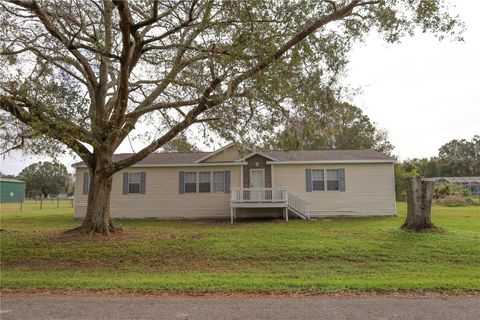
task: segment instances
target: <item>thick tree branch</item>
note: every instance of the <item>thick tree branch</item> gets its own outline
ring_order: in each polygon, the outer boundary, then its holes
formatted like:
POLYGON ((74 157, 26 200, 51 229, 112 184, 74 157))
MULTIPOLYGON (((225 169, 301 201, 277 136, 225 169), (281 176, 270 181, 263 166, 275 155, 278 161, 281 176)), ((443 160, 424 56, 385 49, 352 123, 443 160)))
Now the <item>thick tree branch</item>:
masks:
MULTIPOLYGON (((197 106, 189 112, 183 120, 172 128, 164 135, 134 155, 128 158, 114 164, 112 173, 127 167, 143 159, 151 153, 169 141, 182 131, 197 121, 198 116, 208 109, 220 104, 235 95, 235 91, 241 83, 257 74, 279 59, 289 50, 320 28, 333 21, 339 20, 351 14, 353 10, 361 0, 353 0, 346 6, 330 14, 321 17, 301 30, 271 55, 267 57, 253 67, 247 70, 229 82, 228 87, 222 95, 217 95, 214 99, 210 99, 210 94, 218 85, 222 79, 215 79, 205 91, 197 106)), ((145 109, 149 104, 144 106, 145 109)))
POLYGON ((185 129, 197 121, 197 117, 210 106, 210 101, 209 97, 211 94, 220 83, 221 79, 217 78, 212 81, 209 86, 204 92, 198 105, 193 109, 187 113, 183 120, 173 127, 164 135, 160 138, 156 140, 136 154, 128 158, 113 164, 113 166, 111 174, 130 166, 143 159, 151 153, 172 139, 185 129))
POLYGON ((34 115, 20 107, 14 99, 0 94, 0 108, 4 110, 22 122, 35 130, 38 134, 44 134, 57 140, 63 143, 73 150, 85 161, 92 161, 92 155, 88 149, 84 145, 80 143, 78 139, 85 138, 84 142, 92 144, 94 143, 86 131, 70 122, 66 122, 58 121, 58 119, 50 120, 37 111, 34 115))
POLYGON ((69 39, 65 38, 63 34, 55 27, 45 11, 38 5, 36 1, 32 0, 14 0, 10 2, 29 10, 35 14, 50 34, 61 42, 67 50, 69 50, 76 59, 77 59, 84 69, 85 73, 87 76, 87 81, 92 89, 97 85, 97 81, 96 76, 88 61, 72 43, 69 39))

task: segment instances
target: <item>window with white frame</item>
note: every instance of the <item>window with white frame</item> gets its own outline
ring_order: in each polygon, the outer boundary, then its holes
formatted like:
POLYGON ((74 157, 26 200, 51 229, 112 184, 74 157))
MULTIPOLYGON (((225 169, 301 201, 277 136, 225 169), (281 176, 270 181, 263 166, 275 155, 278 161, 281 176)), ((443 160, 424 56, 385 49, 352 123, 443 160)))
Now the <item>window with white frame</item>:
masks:
POLYGON ((213 192, 225 192, 225 172, 223 171, 214 171, 213 174, 213 192))
POLYGON ((185 172, 184 177, 184 187, 185 193, 196 193, 197 187, 197 173, 195 172, 185 172))
POLYGON ((339 171, 338 169, 327 169, 327 190, 339 190, 340 186, 339 171))
POLYGON ((324 171, 323 169, 319 170, 315 170, 315 169, 311 171, 312 177, 311 176, 312 182, 312 191, 323 191, 325 190, 324 181, 324 171))
POLYGON ((133 173, 129 173, 128 176, 128 193, 140 193, 141 176, 140 172, 135 172, 133 173))
POLYGON ((199 172, 199 192, 202 193, 209 193, 211 189, 211 182, 210 184, 211 177, 211 173, 209 172, 199 172))

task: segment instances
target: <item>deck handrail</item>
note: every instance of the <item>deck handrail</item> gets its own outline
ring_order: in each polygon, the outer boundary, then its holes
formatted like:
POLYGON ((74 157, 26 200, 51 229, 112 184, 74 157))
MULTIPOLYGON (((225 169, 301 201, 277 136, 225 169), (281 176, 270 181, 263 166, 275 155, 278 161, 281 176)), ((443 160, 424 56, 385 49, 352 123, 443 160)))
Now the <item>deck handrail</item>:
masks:
POLYGON ((242 203, 252 203, 256 202, 261 203, 284 203, 286 207, 292 208, 309 219, 310 219, 310 203, 290 191, 286 188, 240 188, 231 190, 231 202, 242 203))
POLYGON ((303 214, 308 218, 306 219, 310 219, 309 206, 309 202, 301 198, 293 193, 288 191, 288 206, 298 211, 303 214))
POLYGON ((283 188, 243 188, 241 189, 231 189, 231 201, 234 202, 288 202, 287 189, 283 188))

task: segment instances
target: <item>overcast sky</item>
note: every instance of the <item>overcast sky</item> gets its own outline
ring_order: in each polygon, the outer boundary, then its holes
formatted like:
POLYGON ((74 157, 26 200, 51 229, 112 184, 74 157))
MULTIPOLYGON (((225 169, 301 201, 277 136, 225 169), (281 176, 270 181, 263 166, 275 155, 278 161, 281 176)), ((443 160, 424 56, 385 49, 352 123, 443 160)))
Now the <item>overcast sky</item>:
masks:
MULTIPOLYGON (((367 115, 382 128, 388 130, 390 139, 396 148, 394 152, 402 160, 415 157, 427 157, 437 155, 440 146, 453 139, 470 139, 476 134, 480 134, 480 20, 477 15, 480 10, 480 2, 468 0, 455 0, 456 10, 466 22, 465 43, 452 42, 448 40, 440 42, 431 35, 417 34, 414 38, 405 38, 401 44, 388 45, 373 34, 367 41, 352 52, 350 68, 346 81, 355 88, 361 88, 361 93, 354 98, 355 104, 362 108, 367 115)), ((25 157, 20 153, 15 153, 0 159, 0 170, 4 173, 16 174, 29 164, 43 159, 29 156, 25 157)), ((65 157, 61 160, 69 167, 74 161, 73 157, 65 157)), ((127 142, 117 152, 132 152, 127 142)))
POLYGON ((480 10, 480 2, 465 0, 450 1, 456 4, 455 9, 466 23, 465 43, 446 41, 440 42, 431 35, 419 34, 412 38, 405 38, 401 44, 389 45, 372 35, 364 45, 353 52, 348 79, 353 86, 362 87, 362 93, 356 97, 355 102, 374 121, 389 131, 391 142, 396 146, 395 153, 402 159, 417 157, 427 157, 437 155, 439 147, 450 140, 464 138, 470 140, 474 134, 480 134, 480 20, 477 15, 480 10))

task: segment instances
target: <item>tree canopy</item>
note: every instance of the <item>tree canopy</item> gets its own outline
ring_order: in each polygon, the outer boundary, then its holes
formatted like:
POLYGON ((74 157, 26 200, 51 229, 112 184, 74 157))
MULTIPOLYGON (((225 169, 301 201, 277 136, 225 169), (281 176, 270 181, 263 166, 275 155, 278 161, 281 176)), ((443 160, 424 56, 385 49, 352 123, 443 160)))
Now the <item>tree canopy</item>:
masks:
POLYGON ((361 109, 350 104, 346 103, 337 103, 332 107, 323 110, 318 107, 305 113, 291 117, 283 130, 273 136, 267 146, 270 148, 288 150, 342 149, 372 149, 390 155, 393 149, 393 146, 388 139, 388 135, 386 131, 378 128, 361 109))
POLYGON ((289 107, 284 102, 295 94, 298 87, 294 80, 316 72, 320 80, 326 82, 340 72, 348 59, 347 55, 353 44, 362 40, 370 30, 375 29, 388 41, 393 42, 417 30, 432 31, 442 38, 458 30, 461 25, 456 17, 449 14, 447 4, 439 0, 371 1, 216 1, 212 0, 128 1, 42 1, 24 0, 2 3, 0 42, 2 55, 1 82, 1 107, 17 120, 3 114, 3 124, 13 129, 3 132, 4 141, 12 142, 9 146, 26 145, 41 150, 45 146, 33 141, 27 144, 25 139, 44 138, 57 141, 75 151, 84 160, 91 163, 96 159, 86 144, 96 149, 105 145, 114 150, 136 127, 137 121, 144 121, 151 130, 151 143, 134 156, 114 165, 110 171, 115 171, 134 163, 160 147, 192 124, 218 121, 213 126, 228 138, 238 138, 246 124, 255 122, 255 128, 261 128, 289 107))
POLYGON ((395 165, 395 176, 396 192, 398 199, 402 198, 406 188, 404 180, 405 176, 413 174, 426 178, 431 177, 453 177, 476 176, 480 176, 480 135, 475 135, 470 141, 463 139, 454 139, 446 143, 440 147, 438 156, 427 158, 420 158, 408 159, 395 165))
POLYGON ((15 179, 19 179, 20 178, 16 175, 12 174, 7 174, 0 171, 0 177, 3 178, 15 179))
POLYGON ((459 140, 455 139, 443 145, 439 150, 438 160, 441 164, 442 176, 480 176, 480 135, 475 135, 470 142, 465 139, 459 140))
POLYGON ((446 143, 439 148, 439 152, 437 157, 408 159, 403 162, 403 167, 406 172, 416 171, 421 177, 439 177, 480 176, 480 135, 475 135, 470 141, 463 139, 454 139, 446 143))
POLYGON ((181 134, 171 140, 166 144, 164 145, 162 149, 166 152, 190 152, 199 151, 197 147, 193 144, 188 141, 188 139, 185 134, 181 134))
POLYGON ((62 164, 55 162, 38 162, 28 166, 21 171, 19 175, 20 179, 25 182, 25 191, 28 196, 32 196, 41 195, 45 196, 58 194, 66 191, 68 176, 67 168, 62 164))

